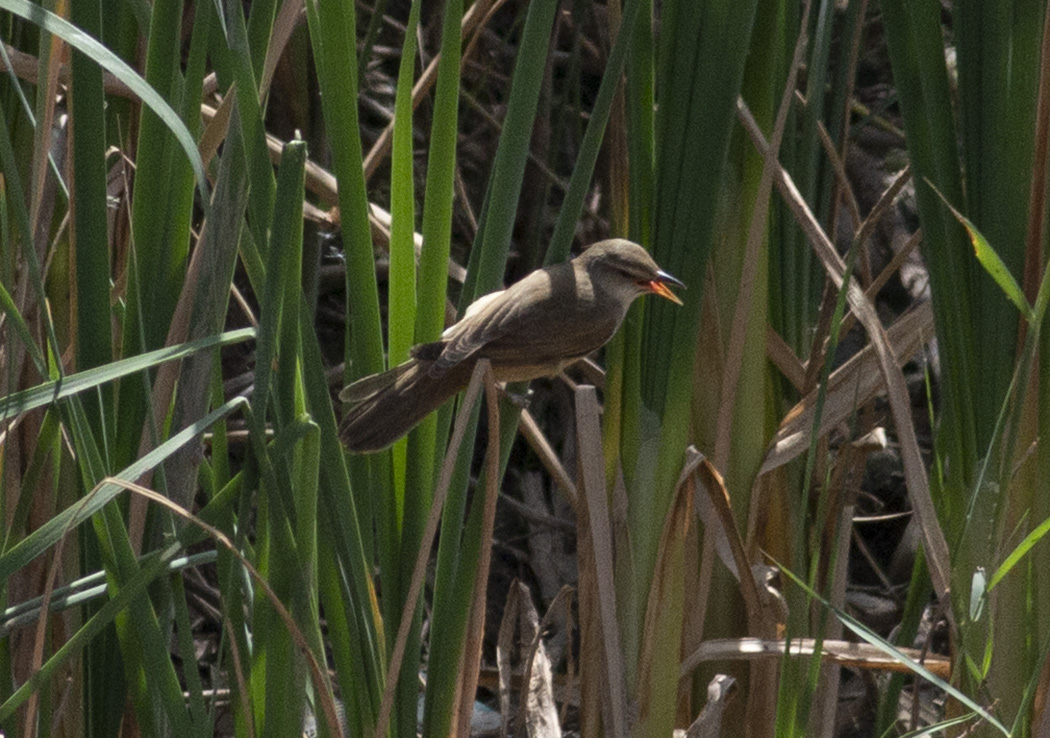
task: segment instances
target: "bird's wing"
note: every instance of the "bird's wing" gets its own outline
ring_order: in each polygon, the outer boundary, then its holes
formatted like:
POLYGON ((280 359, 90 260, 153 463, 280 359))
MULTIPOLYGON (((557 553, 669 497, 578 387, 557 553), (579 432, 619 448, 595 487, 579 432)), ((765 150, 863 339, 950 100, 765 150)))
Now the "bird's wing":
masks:
POLYGON ((469 357, 490 341, 503 335, 506 330, 505 317, 508 312, 513 312, 515 308, 514 301, 505 299, 507 291, 503 290, 483 296, 470 305, 461 320, 446 330, 440 342, 420 346, 420 356, 433 354, 435 348, 440 347, 440 352, 429 369, 428 374, 435 378, 442 376, 450 369, 469 357))
POLYGON ((556 274, 571 279, 571 267, 568 263, 536 271, 504 290, 484 295, 469 306, 461 320, 446 330, 443 336, 441 353, 429 371, 430 376, 438 377, 483 348, 506 337, 518 337, 529 330, 532 319, 534 305, 550 298, 552 276, 556 274))
MULTIPOLYGON (((472 303, 460 321, 445 331, 441 342, 418 347, 413 356, 434 360, 428 372, 431 377, 439 377, 456 365, 480 352, 498 364, 530 363, 535 357, 545 364, 553 353, 557 359, 589 352, 591 347, 577 353, 577 337, 565 335, 563 321, 582 322, 589 330, 596 317, 584 306, 594 304, 591 300, 566 300, 567 306, 554 309, 542 304, 550 301, 553 292, 580 297, 572 265, 564 263, 552 267, 535 271, 505 290, 487 295, 472 303), (572 345, 562 346, 562 339, 568 340, 572 345), (569 315, 583 311, 581 315, 569 315)), ((594 345, 600 345, 609 337, 606 330, 604 337, 594 345)))
POLYGON ((412 355, 414 359, 431 362, 427 372, 430 377, 437 378, 478 350, 489 341, 501 337, 505 332, 505 326, 499 318, 499 313, 506 310, 506 304, 501 308, 500 299, 507 290, 499 290, 480 297, 469 304, 459 321, 445 329, 440 340, 424 343, 418 343, 412 347, 412 355))
POLYGON ((516 292, 514 299, 503 300, 512 307, 496 317, 501 331, 489 337, 481 354, 498 366, 523 365, 548 366, 587 354, 604 344, 612 336, 622 317, 622 312, 596 298, 592 281, 587 274, 576 271, 570 261, 533 273, 507 290, 516 292))

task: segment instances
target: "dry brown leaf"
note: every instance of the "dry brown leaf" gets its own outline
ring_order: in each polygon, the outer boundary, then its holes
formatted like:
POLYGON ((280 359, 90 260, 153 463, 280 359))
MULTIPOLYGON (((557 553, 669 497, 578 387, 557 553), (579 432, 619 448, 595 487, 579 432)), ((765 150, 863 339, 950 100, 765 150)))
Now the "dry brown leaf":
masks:
MULTIPOLYGON (((846 279, 845 264, 786 171, 777 162, 775 182, 785 202, 791 210, 836 289, 845 288, 848 304, 868 334, 886 384, 888 398, 899 439, 907 489, 921 530, 932 583, 938 599, 944 601, 948 594, 951 567, 949 550, 936 513, 911 417, 910 401, 900 367, 873 305, 855 281, 846 279)), ((755 146, 765 156, 770 156, 769 147, 761 130, 742 99, 738 98, 738 116, 755 146)))
POLYGON ((678 694, 666 694, 665 679, 669 668, 674 666, 657 657, 661 642, 677 637, 679 649, 683 620, 684 598, 684 547, 694 517, 690 478, 687 465, 678 484, 664 523, 646 605, 637 672, 636 692, 637 696, 639 730, 644 733, 649 727, 648 720, 674 711, 678 694))
MULTIPOLYGON (((779 660, 786 655, 793 658, 809 658, 814 655, 817 645, 816 639, 806 638, 786 640, 778 639, 741 638, 737 639, 713 639, 705 642, 684 660, 681 667, 681 677, 686 678, 702 663, 713 661, 732 661, 779 660)), ((858 669, 899 673, 914 673, 908 665, 890 657, 881 650, 870 644, 836 640, 823 640, 820 655, 823 660, 858 669)), ((910 648, 897 648, 899 652, 937 676, 946 679, 950 677, 951 663, 949 658, 910 648)))
MULTIPOLYGON (((578 452, 579 501, 581 505, 579 546, 580 552, 580 594, 582 654, 581 673, 602 674, 603 687, 601 715, 608 735, 627 735, 627 703, 626 676, 617 613, 614 580, 612 534, 605 478, 598 405, 595 388, 588 385, 580 385, 575 392, 578 452)), ((586 728, 584 732, 599 730, 593 704, 588 704, 588 698, 598 697, 585 691, 592 679, 584 678, 581 683, 581 708, 587 715, 581 715, 581 721, 586 728)))
POLYGON ((474 577, 474 594, 459 671, 460 677, 458 718, 453 727, 453 734, 461 734, 460 726, 470 726, 472 722, 484 631, 487 594, 497 497, 499 489, 500 441, 499 401, 497 388, 491 367, 487 361, 481 360, 485 363, 484 378, 485 401, 488 423, 488 439, 485 456, 485 489, 477 567, 474 577))
POLYGON ((384 691, 374 737, 379 738, 385 736, 411 624, 418 599, 422 591, 427 564, 449 489, 456 459, 461 449, 471 413, 486 381, 486 375, 491 375, 491 365, 485 358, 477 363, 456 420, 446 456, 441 468, 430 511, 422 536, 405 603, 403 614, 390 659, 384 691))
MULTIPOLYGON (((822 437, 854 414, 857 407, 867 402, 885 388, 884 376, 880 373, 874 348, 870 343, 831 374, 817 436, 822 437)), ((817 388, 806 396, 786 415, 772 441, 759 473, 765 474, 795 459, 808 449, 818 392, 817 388)), ((887 331, 888 342, 900 365, 905 363, 933 337, 934 329, 932 308, 929 303, 921 303, 912 311, 899 318, 887 331)))
POLYGON ((725 711, 738 690, 736 681, 733 677, 722 674, 716 674, 708 684, 707 693, 707 702, 696 719, 686 732, 685 738, 719 738, 722 734, 722 724, 725 711))

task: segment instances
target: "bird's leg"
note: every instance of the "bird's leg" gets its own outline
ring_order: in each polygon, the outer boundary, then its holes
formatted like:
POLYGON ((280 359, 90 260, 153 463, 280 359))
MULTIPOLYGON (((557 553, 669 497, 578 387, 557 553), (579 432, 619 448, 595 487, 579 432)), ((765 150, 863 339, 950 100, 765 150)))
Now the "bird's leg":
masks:
POLYGON ((516 393, 508 390, 506 383, 499 383, 499 389, 501 396, 513 405, 521 410, 526 410, 529 406, 534 393, 531 388, 526 388, 525 393, 516 393))

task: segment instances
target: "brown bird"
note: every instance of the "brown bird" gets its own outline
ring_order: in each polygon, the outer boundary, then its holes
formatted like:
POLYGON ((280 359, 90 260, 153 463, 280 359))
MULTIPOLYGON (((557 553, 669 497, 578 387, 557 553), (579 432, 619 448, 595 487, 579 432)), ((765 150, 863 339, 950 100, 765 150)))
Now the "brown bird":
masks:
POLYGON ((632 302, 641 294, 654 293, 682 305, 667 285, 686 286, 660 268, 642 247, 627 240, 613 239, 594 244, 574 260, 535 271, 505 290, 485 295, 470 305, 462 319, 444 331, 440 341, 417 345, 411 349, 411 358, 390 370, 360 379, 343 389, 339 399, 351 405, 340 427, 341 440, 350 451, 360 453, 377 451, 390 446, 436 408, 467 387, 478 359, 490 359, 496 380, 510 382, 556 375, 566 366, 603 346, 616 332, 632 302))

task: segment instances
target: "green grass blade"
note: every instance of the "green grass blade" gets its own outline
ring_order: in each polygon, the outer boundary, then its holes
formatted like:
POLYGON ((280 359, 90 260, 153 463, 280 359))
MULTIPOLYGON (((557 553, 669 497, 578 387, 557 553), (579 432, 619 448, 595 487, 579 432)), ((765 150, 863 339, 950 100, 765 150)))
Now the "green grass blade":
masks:
POLYGON ((276 405, 279 417, 284 425, 290 423, 306 411, 301 396, 301 330, 300 314, 303 298, 303 216, 305 165, 307 160, 307 146, 305 142, 297 140, 287 144, 282 154, 281 165, 278 175, 277 202, 271 239, 271 255, 276 248, 283 249, 284 255, 281 262, 284 275, 281 311, 281 328, 278 340, 278 367, 276 388, 276 405))
MULTIPOLYGON (((105 628, 137 598, 141 597, 147 585, 165 572, 167 561, 164 554, 152 558, 143 565, 132 579, 128 581, 80 628, 52 654, 50 658, 0 706, 0 721, 6 720, 35 692, 41 690, 59 668, 102 634, 105 628)), ((166 553, 169 557, 180 551, 180 546, 172 545, 166 553)))
POLYGON ((415 227, 415 199, 413 165, 412 91, 416 58, 416 30, 419 20, 421 0, 412 0, 404 37, 396 95, 391 162, 391 222, 388 330, 389 337, 388 366, 396 366, 408 358, 409 348, 413 345, 416 319, 416 260, 414 239, 415 227))
MULTIPOLYGON (((626 123, 629 166, 628 173, 628 237, 650 249, 652 244, 654 188, 655 105, 654 52, 651 0, 643 0, 635 25, 632 51, 626 62, 626 123)), ((606 349, 607 381, 603 427, 608 476, 615 471, 614 461, 619 460, 629 486, 634 481, 642 433, 642 415, 641 396, 643 306, 635 305, 629 311, 622 329, 606 349)))
POLYGON ((0 0, 0 7, 38 26, 44 30, 60 38, 74 48, 85 54, 122 81, 160 118, 177 139, 193 170, 202 198, 206 201, 208 197, 208 187, 203 165, 193 136, 178 115, 154 89, 120 58, 100 43, 69 22, 41 7, 24 0, 0 0))
POLYGON ((808 596, 818 601, 829 610, 850 630, 858 636, 904 666, 917 675, 945 692, 978 715, 1006 736, 1011 736, 1010 731, 990 713, 975 701, 941 678, 931 672, 921 664, 910 659, 889 643, 847 613, 835 607, 810 587, 790 570, 778 566, 781 572, 806 592, 808 596))
POLYGON ((201 351, 242 342, 255 336, 254 328, 244 328, 214 336, 195 340, 176 346, 160 349, 65 377, 61 380, 49 382, 0 398, 0 421, 15 417, 24 412, 77 394, 169 361, 182 359, 201 351))
MULTIPOLYGON (((19 570, 56 543, 66 530, 76 526, 96 513, 124 489, 115 483, 103 483, 95 494, 81 503, 70 506, 50 519, 0 557, 0 580, 7 580, 15 571, 19 570)), ((214 423, 246 404, 245 399, 235 398, 172 437, 116 475, 117 480, 135 481, 162 462, 178 449, 198 436, 214 423)))
MULTIPOLYGON (((681 307, 657 300, 644 304, 645 323, 641 357, 641 401, 662 418, 650 484, 635 482, 627 522, 632 533, 634 595, 627 608, 631 615, 624 632, 629 663, 636 658, 642 619, 664 521, 685 454, 691 408, 692 384, 704 280, 715 231, 715 218, 736 102, 742 83, 756 3, 727 1, 701 4, 682 2, 675 5, 672 38, 667 40, 657 82, 658 91, 655 210, 653 252, 658 264, 690 286, 681 307), (715 39, 735 39, 731 51, 715 39)), ((669 652, 653 658, 678 658, 669 652)), ((657 730, 671 730, 667 722, 657 730)))
POLYGON ((306 310, 300 310, 303 382, 307 406, 313 419, 320 427, 321 459, 318 495, 324 514, 320 516, 318 528, 319 572, 321 595, 326 607, 330 637, 352 735, 369 735, 374 727, 385 670, 385 649, 382 623, 376 608, 372 570, 361 531, 362 521, 351 493, 344 453, 338 438, 336 419, 328 389, 319 346, 306 310))
MULTIPOLYGON (((106 575, 104 571, 98 571, 71 582, 67 585, 54 588, 51 595, 48 612, 55 613, 70 609, 105 596, 107 592, 106 575)), ((0 615, 0 634, 5 636, 14 629, 29 625, 39 618, 43 605, 43 596, 38 596, 7 608, 0 615)), ((204 551, 199 553, 171 560, 167 566, 167 573, 175 573, 185 569, 215 562, 215 551, 204 551)), ((155 554, 151 553, 140 559, 140 564, 146 565, 155 554)))
MULTIPOLYGON (((257 244, 266 244, 274 209, 275 184, 273 169, 269 159, 257 79, 253 69, 253 50, 249 48, 248 36, 242 6, 230 3, 225 25, 225 44, 219 44, 215 56, 217 70, 222 80, 236 90, 240 124, 252 196, 249 202, 250 224, 257 244)), ((266 48, 265 42, 255 53, 264 56, 266 48)))
POLYGON ((628 0, 615 41, 611 50, 573 172, 547 252, 545 264, 560 263, 568 258, 574 233, 589 189, 616 91, 620 86, 624 68, 634 39, 635 27, 642 4, 641 0, 628 0))
MULTIPOLYGON (((550 0, 539 0, 529 4, 512 80, 507 112, 489 183, 489 189, 479 231, 472 250, 467 280, 460 301, 461 310, 479 296, 501 286, 526 164, 547 53, 551 40, 550 32, 557 3, 550 0)), ((464 558, 456 536, 442 536, 439 546, 434 599, 447 604, 432 625, 429 682, 424 709, 424 735, 447 735, 456 707, 455 687, 465 633, 464 619, 453 614, 469 612, 475 567, 463 565, 464 558)), ((460 530, 465 512, 470 453, 461 453, 458 457, 444 514, 445 530, 460 530)), ((464 448, 472 448, 476 426, 475 420, 467 433, 464 448)), ((479 413, 479 406, 467 412, 479 413)))
MULTIPOLYGON (((131 210, 131 233, 125 265, 127 277, 120 339, 122 355, 127 356, 162 347, 172 327, 175 310, 186 282, 194 207, 194 171, 179 151, 179 136, 164 117, 144 108, 138 120, 135 156, 135 176, 131 210)), ((145 80, 175 108, 181 109, 189 134, 195 135, 199 127, 204 52, 208 45, 209 23, 206 19, 194 26, 187 76, 182 73, 181 3, 175 0, 158 2, 151 13, 145 65, 145 80)), ((116 467, 127 465, 137 452, 146 422, 150 438, 157 435, 152 426, 159 410, 150 411, 153 376, 145 374, 122 382, 117 392, 116 434, 110 457, 116 467)), ((211 202, 209 192, 201 189, 203 209, 207 217, 211 202)))
MULTIPOLYGON (((253 449, 264 449, 256 458, 262 473, 258 501, 259 520, 255 543, 260 570, 280 600, 286 603, 300 625, 311 633, 320 628, 311 612, 311 603, 316 601, 313 529, 316 524, 316 489, 318 470, 318 426, 305 417, 299 382, 301 278, 303 185, 307 150, 304 141, 293 141, 285 146, 278 175, 273 225, 267 250, 266 285, 263 297, 252 418, 253 449), (287 440, 265 445, 266 416, 287 440)), ((257 591, 252 620, 253 641, 252 684, 256 724, 264 734, 285 735, 300 728, 306 703, 307 665, 271 602, 257 591)))
POLYGON ((1029 323, 1034 319, 1035 313, 1007 265, 977 227, 953 206, 932 184, 928 182, 958 221, 966 229, 974 249, 975 255, 980 264, 998 285, 1007 298, 1013 303, 1029 323))
MULTIPOLYGON (((101 69, 90 59, 78 51, 72 54, 72 94, 70 122, 73 145, 73 164, 76 174, 72 182, 72 194, 76 259, 77 367, 85 370, 103 364, 111 359, 111 337, 109 258, 107 231, 107 205, 105 153, 106 133, 101 69)), ((88 33, 99 36, 102 4, 95 0, 74 5, 72 20, 88 33)))
POLYGON ((424 247, 421 255, 415 337, 416 342, 434 341, 443 330, 447 281, 446 275, 450 247, 454 192, 459 94, 459 71, 461 55, 461 37, 460 28, 463 12, 463 0, 446 0, 441 49, 434 103, 434 119, 431 130, 422 225, 424 247))
MULTIPOLYGON (((421 4, 420 0, 412 0, 404 34, 396 93, 391 162, 391 215, 390 262, 388 288, 388 366, 396 366, 408 358, 410 348, 415 342, 415 327, 417 319, 417 279, 415 241, 415 200, 412 93, 417 52, 416 40, 421 4)), ((392 448, 393 492, 376 499, 377 533, 380 566, 383 573, 384 596, 381 603, 385 623, 400 623, 411 570, 419 541, 404 538, 404 519, 406 515, 413 519, 409 532, 414 536, 419 525, 415 522, 427 515, 429 497, 417 485, 408 500, 406 485, 407 467, 420 463, 408 455, 408 439, 401 439, 392 448)), ((417 711, 419 644, 423 610, 418 607, 406 654, 407 668, 399 675, 397 704, 391 730, 394 735, 407 735, 414 731, 417 711)), ((443 282, 446 275, 437 277, 443 282)))
POLYGON ((340 208, 347 262, 346 283, 348 318, 347 362, 345 376, 347 380, 380 371, 384 363, 377 285, 375 279, 367 193, 362 166, 363 159, 357 108, 358 74, 354 42, 357 37, 355 10, 351 5, 336 3, 312 3, 307 3, 307 18, 316 61, 325 121, 332 152, 334 170, 339 182, 340 208))
MULTIPOLYGON (((447 292, 447 272, 450 250, 458 131, 459 71, 462 49, 460 26, 463 14, 463 0, 446 0, 441 48, 434 102, 434 117, 431 130, 422 224, 423 248, 420 256, 415 334, 415 342, 422 343, 436 340, 443 330, 447 292)), ((440 462, 439 441, 447 436, 447 425, 439 430, 439 418, 448 421, 448 413, 435 413, 423 421, 412 435, 410 453, 415 462, 408 471, 407 488, 424 490, 427 500, 436 464, 440 462)), ((414 537, 416 533, 410 531, 404 535, 414 537)))
MULTIPOLYGON (((258 333, 254 389, 252 400, 253 416, 253 431, 263 439, 272 389, 271 382, 278 349, 278 339, 282 325, 282 313, 285 298, 293 283, 298 290, 301 264, 302 229, 301 216, 295 219, 294 210, 301 214, 303 170, 306 158, 306 145, 302 142, 293 142, 286 145, 283 153, 277 201, 281 206, 276 215, 270 243, 267 250, 268 260, 265 269, 265 284, 260 295, 261 314, 258 333)), ((285 420, 291 420, 292 407, 285 407, 285 420)), ((293 312, 289 318, 298 329, 297 315, 293 312)), ((298 309, 298 298, 293 304, 293 310, 298 309)), ((294 361, 294 353, 288 359, 294 361)))
MULTIPOLYGON (((181 309, 189 312, 187 334, 190 339, 197 339, 220 333, 225 323, 237 257, 237 246, 240 241, 249 192, 238 125, 239 109, 238 104, 231 115, 231 127, 225 143, 213 194, 213 207, 202 229, 183 290, 192 294, 192 303, 183 302, 181 309)), ((192 355, 182 366, 178 376, 178 386, 171 414, 173 428, 179 428, 204 414, 209 406, 209 390, 216 362, 220 361, 219 351, 213 350, 192 355)), ((167 462, 164 468, 170 482, 167 488, 167 495, 182 507, 190 507, 196 484, 198 463, 194 453, 186 449, 167 462)), ((156 537, 160 532, 155 530, 151 534, 156 537)), ((161 513, 154 517, 162 518, 166 515, 161 513)))
MULTIPOLYGON (((929 187, 917 186, 916 195, 923 231, 923 252, 930 271, 931 297, 937 321, 938 345, 944 370, 941 445, 960 477, 953 486, 956 490, 969 486, 979 451, 987 443, 988 435, 978 431, 979 416, 986 416, 972 400, 978 387, 974 328, 977 324, 971 273, 972 261, 963 245, 964 232, 955 219, 944 213, 934 192, 929 187)), ((942 47, 939 10, 929 5, 903 3, 893 0, 882 5, 889 51, 908 138, 908 148, 916 181, 932 180, 950 202, 963 202, 956 133, 953 124, 951 98, 942 47)), ((954 496, 946 494, 938 501, 947 515, 954 496)))
MULTIPOLYGON (((439 66, 434 101, 434 116, 431 129, 422 223, 423 247, 419 262, 415 335, 415 343, 435 341, 443 332, 448 282, 447 274, 450 251, 458 129, 459 71, 462 48, 460 26, 463 14, 463 0, 446 0, 439 66)), ((413 460, 406 470, 406 499, 402 533, 403 549, 409 552, 417 548, 432 497, 436 469, 448 427, 439 428, 439 418, 447 420, 448 413, 434 413, 423 421, 410 436, 409 457, 413 460)))
POLYGON ((549 45, 551 41, 550 32, 557 4, 551 0, 538 0, 529 5, 515 66, 507 112, 489 182, 489 189, 477 236, 472 249, 468 274, 460 302, 461 311, 478 297, 501 287, 529 150, 530 139, 549 45))
MULTIPOLYGON (((49 316, 45 300, 45 291, 42 271, 34 246, 33 232, 27 206, 29 199, 22 185, 20 169, 11 140, 6 134, 0 137, 0 161, 5 179, 5 188, 10 194, 4 198, 14 211, 17 236, 29 275, 29 283, 32 288, 36 308, 41 316, 49 316)), ((61 354, 52 322, 47 318, 44 322, 47 333, 48 349, 52 354, 61 354)), ((47 376, 47 365, 40 348, 30 348, 29 352, 42 376, 47 376)), ((0 105, 0 131, 9 131, 8 122, 0 105)), ((17 314, 9 297, 4 300, 5 311, 9 314, 17 314)), ((15 319, 16 330, 21 334, 24 321, 20 317, 15 319)), ((14 251, 12 253, 10 269, 14 268, 14 251)), ((26 343, 33 343, 32 338, 26 343)))
POLYGON ((452 464, 448 485, 449 491, 442 514, 443 530, 462 531, 461 535, 443 536, 438 540, 434 601, 447 604, 432 611, 431 620, 430 657, 428 661, 428 686, 425 696, 421 735, 426 737, 449 735, 452 731, 467 625, 466 613, 470 612, 473 595, 473 569, 477 562, 470 557, 478 550, 466 542, 476 539, 475 526, 463 524, 466 512, 468 466, 459 461, 472 455, 466 451, 468 441, 472 446, 478 419, 484 400, 479 390, 476 401, 460 409, 460 413, 468 413, 469 417, 457 416, 457 428, 464 422, 464 441, 455 449, 455 435, 449 453, 456 453, 455 458, 445 458, 445 466, 452 464))
POLYGON ((251 54, 252 73, 256 79, 260 79, 262 75, 267 49, 273 29, 278 4, 276 0, 265 0, 261 2, 253 2, 250 8, 246 31, 246 37, 251 54))
MULTIPOLYGON (((957 91, 956 118, 966 185, 964 200, 951 199, 995 246, 1006 270, 1019 277, 1023 274, 1033 152, 1040 49, 1045 3, 1011 2, 998 8, 972 0, 964 0, 951 9, 956 53, 957 91)), ((998 299, 998 285, 974 269, 972 291, 968 297, 975 305, 976 359, 981 370, 981 392, 973 399, 983 414, 994 410, 997 406, 985 401, 1003 391, 1009 379, 1016 350, 1019 324, 1015 313, 998 299)))
MULTIPOLYGON (((61 440, 61 430, 58 413, 52 408, 45 413, 38 435, 38 442, 33 451, 26 469, 21 480, 21 489, 14 508, 9 517, 0 551, 6 551, 14 542, 24 537, 31 510, 40 504, 37 489, 42 480, 52 477, 52 484, 57 485, 57 472, 60 468, 61 440)), ((9 508, 3 511, 8 513, 9 508)))
POLYGON ((0 308, 27 350, 38 371, 42 374, 46 374, 46 363, 44 357, 32 336, 29 328, 14 302, 10 294, 4 286, 0 283, 0 308))

